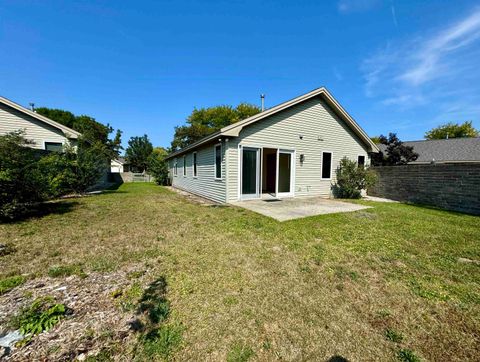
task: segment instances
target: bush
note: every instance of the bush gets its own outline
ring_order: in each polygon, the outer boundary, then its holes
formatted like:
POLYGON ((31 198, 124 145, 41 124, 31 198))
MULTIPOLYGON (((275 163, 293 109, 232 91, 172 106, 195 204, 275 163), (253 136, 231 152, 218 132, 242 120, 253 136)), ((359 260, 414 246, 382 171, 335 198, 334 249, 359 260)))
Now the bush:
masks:
POLYGON ((67 146, 62 152, 48 152, 31 149, 32 142, 25 139, 23 130, 0 136, 0 219, 12 220, 32 209, 33 205, 49 199, 70 193, 83 193, 98 182, 101 176, 105 173, 108 166, 108 149, 100 142, 91 143, 79 139, 79 145, 75 148, 67 146))
POLYGON ((0 219, 12 219, 24 212, 33 204, 45 200, 48 196, 48 183, 38 164, 39 154, 29 147, 32 142, 25 139, 23 131, 17 131, 4 135, 0 136, 0 219))
POLYGON ((356 162, 345 157, 340 162, 340 164, 336 171, 336 183, 333 187, 334 196, 338 198, 357 199, 361 197, 361 190, 374 185, 376 181, 376 176, 373 171, 369 170, 363 166, 358 166, 356 162))

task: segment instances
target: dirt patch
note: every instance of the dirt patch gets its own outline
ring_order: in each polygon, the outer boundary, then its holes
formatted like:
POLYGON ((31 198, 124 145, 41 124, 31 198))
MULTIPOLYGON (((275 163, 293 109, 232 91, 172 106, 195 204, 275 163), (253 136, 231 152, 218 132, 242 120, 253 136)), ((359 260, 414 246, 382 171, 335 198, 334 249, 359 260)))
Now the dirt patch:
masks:
POLYGON ((18 348, 13 348, 5 359, 9 361, 30 360, 71 360, 77 358, 81 359, 103 352, 111 346, 125 345, 134 334, 129 323, 134 317, 134 311, 125 312, 119 305, 117 298, 121 290, 126 290, 133 281, 128 277, 132 274, 125 271, 117 271, 110 273, 93 273, 83 278, 76 276, 58 279, 50 278, 43 278, 31 280, 0 297, 0 335, 8 331, 8 321, 23 308, 32 303, 36 298, 50 296, 54 298, 56 302, 65 304, 73 312, 53 328, 34 337, 28 345, 18 348))

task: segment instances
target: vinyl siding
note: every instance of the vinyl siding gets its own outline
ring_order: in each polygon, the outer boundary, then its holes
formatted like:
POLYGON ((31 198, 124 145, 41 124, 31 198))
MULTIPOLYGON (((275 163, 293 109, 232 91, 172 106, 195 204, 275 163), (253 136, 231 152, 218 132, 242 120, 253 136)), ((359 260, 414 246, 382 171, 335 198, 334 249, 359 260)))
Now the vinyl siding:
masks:
POLYGON ((320 97, 315 97, 265 119, 244 128, 238 137, 231 139, 228 143, 227 156, 229 168, 228 173, 228 201, 238 201, 239 179, 239 145, 295 149, 295 184, 294 191, 296 197, 311 196, 331 196, 331 187, 335 179, 335 171, 344 156, 356 161, 359 155, 364 155, 367 163, 369 162, 368 153, 365 145, 320 97), (332 180, 321 180, 321 163, 322 151, 332 152, 332 180), (306 160, 301 164, 299 160, 302 153, 306 160), (299 139, 301 134, 304 139, 299 139))
POLYGON ((173 159, 169 160, 169 167, 170 177, 172 181, 172 186, 221 203, 226 202, 226 177, 225 142, 222 146, 222 179, 215 179, 215 162, 214 143, 185 154, 187 169, 186 176, 183 176, 183 155, 173 159), (197 151, 197 177, 193 177, 193 152, 197 151), (175 176, 173 170, 175 159, 178 163, 178 175, 175 176))
POLYGON ((18 111, 0 103, 0 135, 19 130, 25 130, 25 138, 33 141, 34 143, 31 147, 39 149, 44 149, 44 142, 57 142, 65 144, 69 142, 61 130, 56 128, 18 111))

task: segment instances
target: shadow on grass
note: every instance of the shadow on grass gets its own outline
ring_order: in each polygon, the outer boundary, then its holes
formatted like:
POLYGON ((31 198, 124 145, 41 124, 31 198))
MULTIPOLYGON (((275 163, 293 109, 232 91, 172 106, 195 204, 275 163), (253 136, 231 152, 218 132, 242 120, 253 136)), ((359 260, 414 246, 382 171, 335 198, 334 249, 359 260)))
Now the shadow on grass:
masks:
POLYGON ((132 330, 144 332, 146 330, 151 332, 154 326, 158 324, 166 321, 170 314, 170 304, 166 297, 167 291, 167 283, 165 277, 162 276, 151 283, 149 285, 144 291, 139 301, 136 315, 143 316, 146 318, 138 318, 129 323, 132 330))
POLYGON ((341 356, 337 355, 333 356, 326 361, 328 362, 350 362, 347 359, 341 356))
POLYGON ((58 201, 56 202, 48 202, 34 205, 30 205, 26 211, 12 219, 0 219, 0 223, 8 224, 12 224, 32 219, 42 218, 49 215, 62 215, 72 211, 80 202, 74 201, 58 201))

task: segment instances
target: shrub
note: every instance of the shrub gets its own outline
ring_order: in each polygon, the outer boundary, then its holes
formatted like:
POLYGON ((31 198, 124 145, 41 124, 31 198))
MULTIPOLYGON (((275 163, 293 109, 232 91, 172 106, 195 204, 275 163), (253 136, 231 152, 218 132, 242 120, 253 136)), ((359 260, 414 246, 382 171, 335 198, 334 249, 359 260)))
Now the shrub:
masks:
POLYGON ((336 171, 336 183, 333 187, 334 196, 338 198, 357 199, 361 197, 361 190, 374 185, 376 181, 376 175, 369 169, 362 166, 358 166, 356 162, 345 157, 340 162, 340 164, 336 171))
POLYGON ((0 136, 0 219, 12 219, 26 211, 33 204, 45 200, 48 196, 48 182, 38 166, 38 162, 39 154, 29 147, 33 143, 25 139, 23 131, 17 131, 0 136))
POLYGON ((164 148, 158 147, 153 149, 153 151, 148 159, 148 171, 154 178, 156 183, 160 185, 164 185, 168 184, 168 165, 165 158, 168 153, 164 148))

